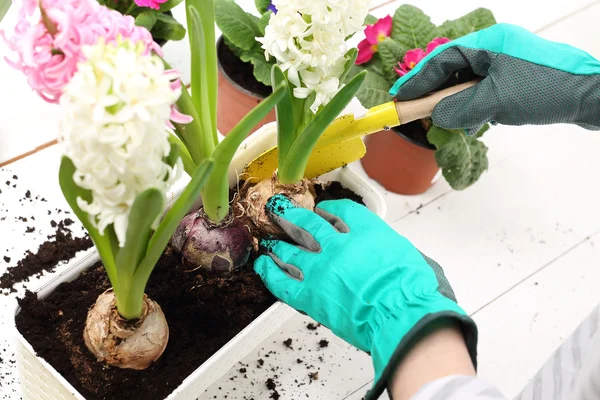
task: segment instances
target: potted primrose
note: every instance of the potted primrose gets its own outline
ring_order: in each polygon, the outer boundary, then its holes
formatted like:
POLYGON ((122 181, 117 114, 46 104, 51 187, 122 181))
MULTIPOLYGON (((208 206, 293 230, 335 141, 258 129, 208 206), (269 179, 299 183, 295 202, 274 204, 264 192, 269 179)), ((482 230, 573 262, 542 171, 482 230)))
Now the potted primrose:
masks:
MULTIPOLYGON (((42 0, 31 10, 22 2, 21 21, 7 41, 16 58, 11 64, 25 73, 32 88, 48 101, 60 103, 64 116, 60 137, 65 150, 58 180, 66 199, 92 239, 96 247, 72 263, 48 284, 21 299, 15 314, 16 353, 24 399, 194 399, 245 355, 281 325, 294 311, 275 300, 252 269, 254 239, 239 227, 238 215, 230 210, 229 191, 240 186, 238 174, 246 164, 277 143, 299 161, 308 156, 302 145, 285 146, 286 137, 271 130, 242 139, 277 104, 287 98, 280 113, 292 106, 294 119, 308 146, 355 92, 365 75, 361 74, 337 93, 338 86, 325 92, 299 68, 302 85, 292 92, 293 74, 273 69, 274 92, 258 105, 218 144, 216 137, 217 65, 212 1, 186 0, 192 64, 201 67, 193 69, 190 94, 167 64, 147 29, 133 25, 133 18, 101 6, 94 0, 42 0), (184 169, 191 177, 188 185, 167 202, 166 192, 184 169), (34 42, 27 41, 33 31, 38 33, 34 42), (190 247, 200 238, 203 245, 190 247), (42 19, 28 18, 38 12, 42 19), (44 74, 52 66, 53 75, 44 74)), ((386 207, 381 195, 346 167, 320 178, 336 180, 359 196, 368 207, 382 217, 386 207)), ((337 82, 353 63, 357 51, 346 52, 342 41, 330 64, 343 69, 322 67, 337 82)), ((354 17, 361 2, 346 1, 342 8, 356 11, 341 16, 338 36, 344 38, 349 29, 359 30, 361 24, 354 17)), ((320 15, 288 1, 285 13, 312 17, 313 29, 322 29, 320 15)), ((299 166, 279 176, 300 178, 299 166)), ((312 182, 314 189, 329 190, 320 182, 312 182)), ((234 207, 242 200, 236 197, 234 207)))
MULTIPOLYGON (((275 7, 270 0, 255 0, 259 17, 245 11, 233 0, 215 0, 215 21, 222 33, 217 42, 218 76, 218 101, 217 128, 220 133, 227 135, 236 124, 258 103, 271 93, 271 70, 274 62, 266 59, 259 43, 255 38, 264 36, 266 26, 272 14, 277 11, 275 7)), ((275 120, 275 111, 266 116, 253 130, 275 120)))
MULTIPOLYGON (((464 132, 447 130, 433 125, 432 120, 428 118, 403 125, 397 128, 364 137, 367 152, 361 162, 367 174, 388 190, 396 193, 410 195, 422 193, 431 187, 439 175, 440 169, 444 177, 453 189, 462 190, 475 183, 487 168, 487 148, 479 139, 487 129, 487 124, 475 136, 467 136, 464 132)), ((488 9, 478 9, 458 19, 445 22, 437 27, 423 11, 411 5, 401 5, 392 16, 387 16, 364 29, 366 38, 358 44, 359 54, 352 75, 365 70, 369 73, 356 96, 364 107, 370 108, 393 100, 388 92, 398 78, 404 75, 437 46, 465 35, 488 27, 496 23, 493 15, 488 9)), ((466 82, 475 77, 459 71, 455 76, 451 76, 442 88, 466 82)))

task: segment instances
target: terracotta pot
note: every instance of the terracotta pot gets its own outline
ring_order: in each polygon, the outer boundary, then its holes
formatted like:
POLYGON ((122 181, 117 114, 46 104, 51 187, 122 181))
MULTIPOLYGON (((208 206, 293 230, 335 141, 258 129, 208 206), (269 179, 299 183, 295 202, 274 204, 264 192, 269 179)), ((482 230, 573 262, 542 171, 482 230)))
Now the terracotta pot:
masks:
POLYGON ((426 146, 407 137, 397 130, 383 131, 365 137, 365 143, 367 151, 361 162, 367 174, 378 182, 389 191, 399 194, 412 195, 423 193, 433 185, 439 170, 434 157, 434 148, 426 146))
MULTIPOLYGON (((218 63, 218 94, 217 117, 217 129, 221 134, 226 135, 239 123, 239 121, 264 99, 264 96, 250 91, 244 88, 239 84, 235 82, 233 78, 228 75, 219 58, 218 63)), ((253 128, 251 134, 267 123, 275 121, 276 117, 274 108, 262 121, 253 128)), ((221 36, 217 43, 217 52, 219 55, 219 47, 226 46, 221 36)), ((249 68, 250 74, 253 69, 249 68)))

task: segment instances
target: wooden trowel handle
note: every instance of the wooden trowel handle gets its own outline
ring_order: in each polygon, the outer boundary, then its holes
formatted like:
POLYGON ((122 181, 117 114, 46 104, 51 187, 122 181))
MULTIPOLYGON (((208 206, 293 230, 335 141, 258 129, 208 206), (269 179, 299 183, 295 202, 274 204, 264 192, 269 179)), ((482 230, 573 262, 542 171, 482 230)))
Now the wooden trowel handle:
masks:
POLYGON ((417 120, 430 117, 435 106, 442 100, 447 97, 473 86, 481 80, 473 80, 468 82, 447 88, 443 90, 435 92, 425 97, 408 101, 397 101, 395 104, 397 113, 401 124, 405 124, 417 120))

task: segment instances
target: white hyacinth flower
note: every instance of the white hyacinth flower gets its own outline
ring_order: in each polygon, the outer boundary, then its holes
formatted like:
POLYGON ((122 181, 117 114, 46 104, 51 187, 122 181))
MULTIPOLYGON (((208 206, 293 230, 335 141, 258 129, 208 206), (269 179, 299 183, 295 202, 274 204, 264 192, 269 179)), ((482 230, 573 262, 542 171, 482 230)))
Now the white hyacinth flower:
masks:
POLYGON ((78 206, 89 215, 91 221, 102 234, 108 226, 112 224, 121 248, 125 243, 129 212, 136 197, 148 188, 155 188, 165 194, 170 185, 178 178, 181 171, 181 159, 172 168, 164 161, 171 151, 165 124, 170 119, 171 107, 181 95, 181 89, 171 83, 178 77, 176 73, 165 71, 162 61, 156 56, 143 54, 143 43, 136 45, 128 41, 107 45, 102 41, 84 49, 87 60, 78 65, 78 70, 66 87, 60 102, 64 110, 61 135, 65 153, 72 161, 76 169, 74 180, 77 185, 91 191, 93 200, 89 203, 79 197, 78 206))
POLYGON ((273 5, 277 8, 277 13, 271 16, 269 23, 265 30, 265 36, 256 40, 262 43, 266 58, 275 57, 283 71, 287 71, 289 81, 295 86, 294 95, 300 98, 305 98, 315 92, 316 98, 310 109, 316 114, 320 106, 327 104, 340 88, 339 78, 343 71, 344 57, 348 50, 346 38, 361 30, 369 9, 369 0, 321 0, 317 1, 295 0, 272 0, 273 5))

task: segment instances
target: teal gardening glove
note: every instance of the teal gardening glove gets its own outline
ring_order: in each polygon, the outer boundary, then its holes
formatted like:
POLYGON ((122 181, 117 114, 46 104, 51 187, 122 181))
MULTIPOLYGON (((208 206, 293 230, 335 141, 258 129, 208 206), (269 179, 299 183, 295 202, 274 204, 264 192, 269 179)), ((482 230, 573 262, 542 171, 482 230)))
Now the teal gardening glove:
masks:
POLYGON ((375 371, 375 383, 367 398, 376 399, 386 388, 399 361, 432 324, 449 318, 461 326, 471 358, 476 363, 477 328, 475 324, 457 304, 452 290, 440 266, 422 254, 381 219, 363 206, 349 200, 324 201, 319 204, 314 212, 294 206, 284 195, 274 195, 266 205, 271 217, 287 234, 295 244, 277 240, 262 240, 261 245, 266 253, 256 260, 255 269, 271 292, 288 305, 307 314, 331 330, 335 334, 358 348, 371 354, 375 371))
POLYGON ((522 28, 506 24, 499 24, 465 36, 438 47, 417 64, 415 68, 397 81, 389 93, 399 100, 412 100, 437 89, 455 72, 466 70, 480 76, 483 80, 471 88, 462 91, 439 102, 433 111, 432 120, 435 125, 448 129, 467 129, 469 133, 475 133, 487 122, 510 125, 570 123, 592 130, 600 129, 600 62, 587 53, 568 45, 547 41, 522 28))

